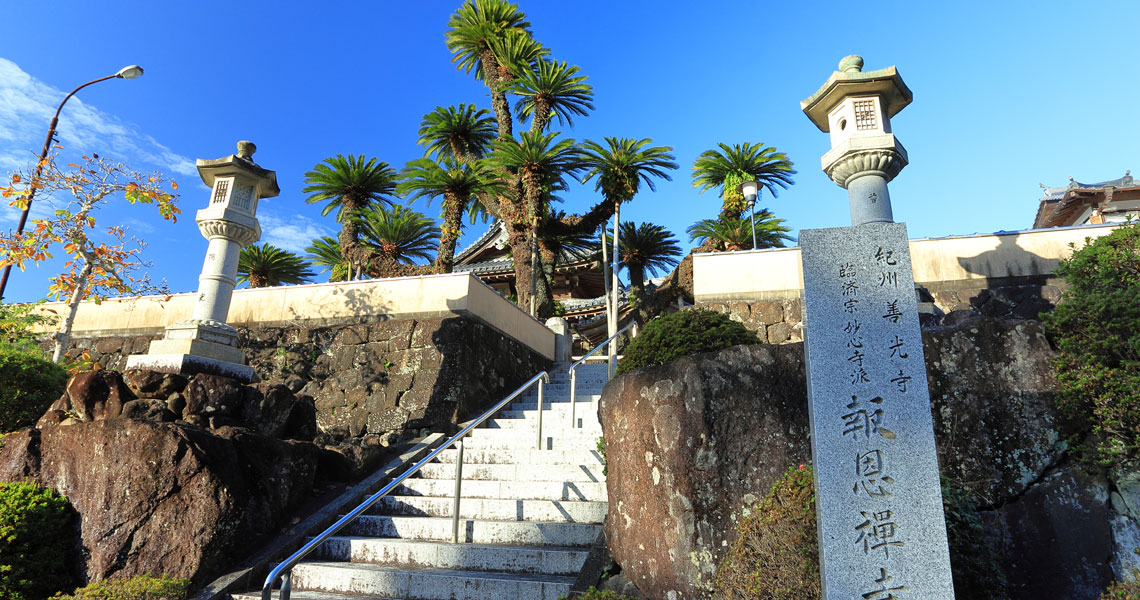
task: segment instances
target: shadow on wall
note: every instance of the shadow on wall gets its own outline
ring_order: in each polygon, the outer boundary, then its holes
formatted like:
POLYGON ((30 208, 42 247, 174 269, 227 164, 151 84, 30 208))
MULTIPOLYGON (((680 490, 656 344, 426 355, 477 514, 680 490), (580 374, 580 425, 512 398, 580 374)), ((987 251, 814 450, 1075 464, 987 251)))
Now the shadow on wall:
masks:
MULTIPOLYGON (((358 287, 334 286, 328 296, 328 300, 320 308, 327 309, 320 311, 326 322, 338 320, 350 319, 356 322, 375 322, 389 320, 393 311, 393 304, 389 301, 369 293, 358 287)), ((302 316, 293 305, 287 308, 290 316, 295 323, 303 320, 308 321, 312 320, 311 314, 302 316)))
POLYGON ((956 286, 965 293, 960 294, 960 303, 956 308, 966 308, 965 303, 987 316, 1002 317, 1007 316, 1037 320, 1039 313, 1050 311, 1060 296, 1056 287, 1049 284, 1058 263, 1057 259, 1047 258, 1018 246, 1016 235, 999 235, 997 247, 970 257, 957 257, 958 265, 969 274, 982 277, 969 280, 969 288, 977 291, 966 298, 967 292, 960 283, 956 286))

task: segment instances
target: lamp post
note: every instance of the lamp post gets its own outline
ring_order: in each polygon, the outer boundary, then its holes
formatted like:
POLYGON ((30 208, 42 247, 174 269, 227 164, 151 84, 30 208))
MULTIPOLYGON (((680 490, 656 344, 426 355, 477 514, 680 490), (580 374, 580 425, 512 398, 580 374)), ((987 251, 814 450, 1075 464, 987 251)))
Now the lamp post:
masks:
MULTIPOLYGON (((36 184, 41 176, 44 163, 51 146, 62 109, 69 99, 82 89, 93 84, 115 78, 126 79, 133 79, 143 75, 143 69, 136 64, 124 67, 114 74, 89 81, 77 87, 68 94, 59 105, 50 123, 48 133, 31 181, 29 193, 16 230, 16 235, 22 234, 30 211, 30 207, 36 192, 36 184)), ((2 302, 12 264, 4 266, 3 274, 0 278, 0 300, 2 302)))
POLYGON ((758 199, 759 189, 758 181, 750 180, 740 183, 739 190, 745 199, 749 204, 751 218, 752 250, 757 249, 757 245, 755 227, 755 217, 754 208, 758 199))

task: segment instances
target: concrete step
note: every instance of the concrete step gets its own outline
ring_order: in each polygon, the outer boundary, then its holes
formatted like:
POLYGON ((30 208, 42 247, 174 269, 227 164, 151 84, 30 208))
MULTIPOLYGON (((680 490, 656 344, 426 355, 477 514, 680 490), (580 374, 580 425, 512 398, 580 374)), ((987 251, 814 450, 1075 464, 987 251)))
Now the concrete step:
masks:
MULTIPOLYGON (((459 525, 460 542, 471 544, 550 545, 565 547, 589 547, 597 538, 602 526, 596 524, 582 523, 461 519, 459 525)), ((397 538, 451 542, 453 525, 451 517, 431 517, 372 515, 363 515, 345 527, 342 533, 348 536, 371 536, 381 538, 397 538)))
POLYGON ((398 565, 405 568, 460 569, 486 572, 491 571, 553 575, 577 575, 587 558, 588 550, 551 546, 492 545, 482 544, 454 544, 447 542, 386 538, 333 536, 317 549, 317 558, 358 563, 387 564, 398 565))
MULTIPOLYGON (((509 520, 544 522, 592 523, 599 524, 604 521, 608 508, 608 502, 531 500, 519 499, 496 499, 465 497, 460 502, 460 519, 509 520)), ((372 509, 375 514, 403 516, 451 517, 453 509, 453 497, 408 496, 396 495, 383 497, 372 509)))
MULTIPOLYGON (((542 427, 545 435, 560 436, 572 431, 589 430, 600 436, 602 431, 601 426, 596 419, 583 418, 579 413, 575 415, 576 426, 572 428, 569 418, 569 411, 547 415, 544 411, 542 427)), ((538 422, 538 411, 536 410, 530 414, 521 418, 505 418, 489 419, 482 426, 472 431, 485 430, 519 432, 529 432, 533 435, 537 432, 538 422)), ((478 435, 489 435, 484 432, 478 435)))
MULTIPOLYGON (((569 396, 570 390, 570 385, 567 381, 566 383, 560 383, 544 384, 544 396, 569 396)), ((579 381, 576 386, 575 395, 580 396, 586 394, 593 394, 600 395, 604 387, 604 384, 596 383, 586 383, 579 381)), ((537 387, 527 391, 524 397, 537 397, 537 387)))
MULTIPOLYGON (((558 482, 494 481, 464 480, 462 487, 462 496, 464 500, 476 498, 518 500, 550 500, 607 501, 606 483, 602 482, 558 482)), ((452 498, 454 494, 454 479, 433 479, 413 478, 406 480, 393 491, 399 495, 414 495, 442 498, 452 498)))
MULTIPOLYGON (((537 397, 525 397, 509 404, 504 410, 537 410, 537 397)), ((544 410, 552 405, 556 407, 564 407, 569 410, 570 403, 568 395, 562 396, 552 396, 548 395, 544 397, 543 404, 544 410)), ((580 410, 582 406, 596 405, 601 396, 598 394, 578 394, 575 400, 576 407, 580 410)))
MULTIPOLYGON (((362 600, 361 596, 357 595, 343 594, 338 594, 327 592, 306 591, 294 589, 290 592, 290 600, 362 600)), ((228 596, 234 600, 261 600, 260 591, 254 591, 243 593, 233 593, 228 596)), ((369 597, 372 600, 402 600, 404 599, 391 598, 369 597)), ((271 597, 275 600, 279 600, 280 596, 279 590, 274 590, 271 597)))
MULTIPOLYGON (((594 445, 588 450, 547 450, 499 448, 480 449, 464 448, 464 464, 509 464, 576 465, 599 466, 604 465, 604 461, 594 445)), ((458 450, 451 448, 441 452, 436 459, 442 463, 456 463, 458 450)))
POLYGON ((406 569, 370 564, 317 561, 299 564, 293 571, 293 586, 298 589, 354 594, 371 597, 391 597, 409 600, 437 600, 449 598, 471 600, 555 600, 568 593, 574 578, 569 576, 559 576, 433 569, 406 569))
POLYGON ((521 432, 516 435, 481 436, 469 437, 464 441, 466 450, 477 449, 529 449, 546 451, 577 450, 596 447, 598 434, 593 432, 552 436, 544 435, 541 442, 537 442, 533 432, 525 433, 521 432))
MULTIPOLYGON (((469 464, 465 463, 462 470, 463 480, 484 480, 520 482, 604 482, 603 465, 574 465, 530 464, 517 465, 507 464, 469 464)), ((452 463, 431 463, 421 469, 418 475, 427 479, 454 480, 456 464, 452 463)))

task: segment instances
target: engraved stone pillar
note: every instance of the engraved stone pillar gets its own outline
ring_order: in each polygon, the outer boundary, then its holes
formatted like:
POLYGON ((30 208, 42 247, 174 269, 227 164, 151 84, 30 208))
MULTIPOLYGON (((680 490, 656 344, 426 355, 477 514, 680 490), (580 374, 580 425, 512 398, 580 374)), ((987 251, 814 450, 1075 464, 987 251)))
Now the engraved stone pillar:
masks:
POLYGON ((245 365, 244 355, 237 347, 237 331, 226 323, 237 272, 239 255, 242 248, 257 241, 262 233, 255 215, 259 199, 279 195, 275 172, 263 169, 251 160, 256 147, 252 142, 238 142, 238 153, 221 159, 195 161, 204 183, 211 188, 210 203, 196 213, 196 221, 202 234, 209 242, 199 282, 199 289, 192 318, 167 327, 163 339, 152 342, 148 354, 129 357, 127 369, 145 369, 186 374, 204 372, 250 381, 254 375, 252 369, 245 365))
POLYGON ((913 96, 894 67, 862 73, 863 59, 858 56, 847 56, 839 64, 839 68, 815 94, 800 103, 802 108, 819 130, 830 133, 832 149, 822 157, 822 168, 836 184, 848 190, 852 225, 894 222, 887 185, 908 162, 906 150, 891 132, 890 119, 912 101, 913 96))
POLYGON ((905 223, 894 223, 886 185, 907 162, 906 152, 890 132, 889 119, 913 98, 894 67, 863 74, 861 57, 846 57, 821 89, 801 105, 816 126, 831 133, 832 150, 823 156, 824 172, 849 193, 852 221, 851 227, 800 230, 805 297, 805 342, 823 596, 824 600, 950 600, 954 598, 923 349, 905 223))

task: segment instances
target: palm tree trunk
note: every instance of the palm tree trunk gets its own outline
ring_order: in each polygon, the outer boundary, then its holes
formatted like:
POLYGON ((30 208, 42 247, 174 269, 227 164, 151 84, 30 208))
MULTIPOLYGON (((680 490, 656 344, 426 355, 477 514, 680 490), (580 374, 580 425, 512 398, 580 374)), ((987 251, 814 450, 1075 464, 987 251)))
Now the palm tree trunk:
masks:
POLYGON ((546 129, 551 117, 551 110, 549 102, 540 100, 536 100, 534 113, 532 117, 532 122, 530 132, 534 134, 540 133, 546 129))
POLYGON ((444 192, 444 215, 437 257, 435 263, 438 273, 451 273, 454 265, 454 255, 457 241, 462 230, 462 213, 470 198, 450 192, 444 192))
POLYGON ((499 65, 493 53, 488 47, 481 51, 481 63, 483 71, 484 79, 490 91, 492 99, 492 109, 496 117, 498 128, 498 139, 507 139, 512 137, 512 122, 510 108, 499 73, 499 65))

